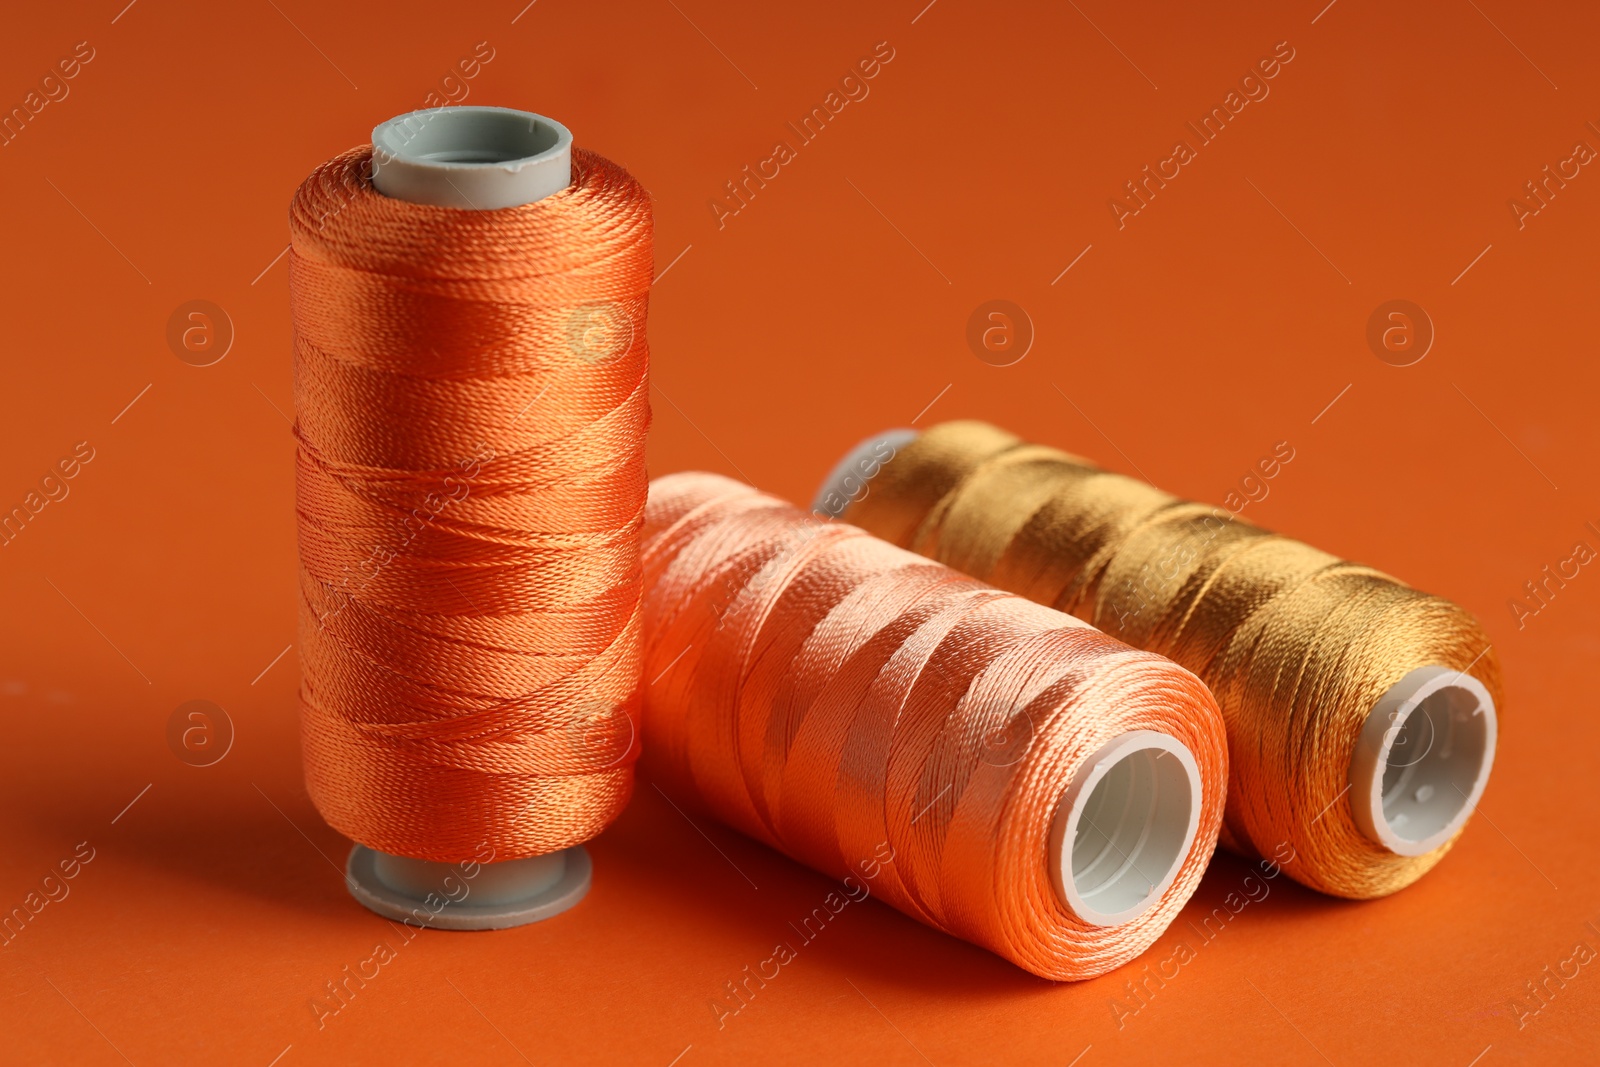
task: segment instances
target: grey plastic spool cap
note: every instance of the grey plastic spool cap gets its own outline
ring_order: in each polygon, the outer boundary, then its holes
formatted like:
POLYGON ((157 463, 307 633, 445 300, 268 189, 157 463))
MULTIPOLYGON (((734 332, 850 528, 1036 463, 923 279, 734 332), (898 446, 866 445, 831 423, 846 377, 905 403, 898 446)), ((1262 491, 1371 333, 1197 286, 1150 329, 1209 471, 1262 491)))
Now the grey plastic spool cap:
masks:
POLYGON ((473 210, 493 210, 526 205, 560 191, 571 185, 572 134, 561 124, 533 113, 497 107, 470 106, 419 110, 387 121, 373 129, 373 185, 384 195, 414 203, 473 210))
MULTIPOLYGON (((373 130, 373 184, 381 194, 408 202, 469 210, 492 210, 527 205, 570 186, 572 134, 558 122, 529 112, 493 107, 447 107, 413 112, 381 124, 373 130)), ((381 916, 430 928, 464 930, 500 929, 538 921, 567 910, 582 899, 591 885, 592 863, 581 844, 552 854, 491 863, 444 863, 393 855, 357 844, 350 853, 346 870, 346 886, 356 900, 381 916)))

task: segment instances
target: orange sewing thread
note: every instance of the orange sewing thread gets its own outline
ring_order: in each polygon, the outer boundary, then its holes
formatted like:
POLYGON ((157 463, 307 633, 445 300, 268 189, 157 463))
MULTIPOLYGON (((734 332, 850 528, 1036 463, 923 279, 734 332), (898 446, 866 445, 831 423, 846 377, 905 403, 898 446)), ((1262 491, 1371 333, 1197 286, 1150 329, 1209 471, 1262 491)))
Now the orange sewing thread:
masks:
MULTIPOLYGON (((391 198, 373 189, 369 148, 324 163, 300 186, 291 208, 301 579, 302 731, 307 788, 323 817, 340 832, 383 853, 434 861, 505 860, 549 854, 593 837, 621 812, 631 792, 640 665, 638 548, 646 486, 642 451, 649 420, 645 314, 653 264, 648 196, 623 169, 589 152, 571 151, 571 186, 533 203, 494 210, 462 210, 391 198)), ((537 116, 475 107, 414 114, 415 130, 482 132, 483 114, 528 126, 537 116), (460 122, 432 122, 443 112, 470 113, 460 122)), ((476 161, 469 145, 453 158, 476 161)))
POLYGON ((1436 864, 1462 829, 1485 785, 1494 751, 1501 676, 1487 636, 1472 616, 1450 602, 1411 589, 1392 578, 1259 528, 1220 509, 1182 501, 1133 479, 1099 470, 1085 461, 978 422, 950 422, 921 433, 898 431, 872 441, 837 470, 818 505, 894 542, 988 582, 1075 615, 1136 646, 1169 656, 1208 682, 1228 722, 1230 781, 1221 844, 1249 856, 1294 855, 1283 869, 1307 886, 1351 899, 1382 896, 1409 885, 1436 864))
POLYGON ((755 489, 716 475, 685 472, 651 484, 645 531, 646 764, 659 788, 820 871, 863 884, 905 913, 1054 980, 1091 978, 1135 957, 1159 936, 1194 891, 1213 850, 1226 774, 1225 734, 1215 703, 1198 678, 1165 659, 1130 648, 1070 617, 978 583, 841 523, 819 520, 755 489), (1171 832, 1187 819, 1189 836, 1171 832))

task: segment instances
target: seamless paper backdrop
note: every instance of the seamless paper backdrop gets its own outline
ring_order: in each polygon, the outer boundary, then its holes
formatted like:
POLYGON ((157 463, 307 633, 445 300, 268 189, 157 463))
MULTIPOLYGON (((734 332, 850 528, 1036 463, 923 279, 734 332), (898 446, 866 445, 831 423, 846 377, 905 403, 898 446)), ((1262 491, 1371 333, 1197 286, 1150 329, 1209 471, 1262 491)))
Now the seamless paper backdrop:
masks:
POLYGON ((1592 1062, 1600 1007, 1600 810, 1592 672, 1600 646, 1600 525, 1593 286, 1600 205, 1600 14, 1579 3, 1454 2, 1207 5, 835 3, 778 8, 704 0, 354 5, 116 0, 10 10, 0 47, 0 200, 5 207, 0 683, 0 1025, 8 1062, 51 1063, 868 1063, 1419 1062, 1592 1062), (1478 612, 1503 659, 1509 688, 1498 765, 1480 810, 1454 853, 1412 890, 1366 905, 1326 899, 1226 855, 1147 957, 1099 981, 1054 986, 868 900, 852 901, 808 941, 794 930, 832 891, 824 878, 672 804, 646 782, 623 818, 593 844, 595 888, 583 906, 551 922, 498 934, 405 933, 352 902, 339 878, 346 848, 306 800, 299 767, 286 205, 302 176, 398 112, 450 101, 525 107, 557 118, 652 191, 657 221, 652 471, 710 468, 801 502, 855 440, 887 427, 977 416, 1380 568, 1478 612))

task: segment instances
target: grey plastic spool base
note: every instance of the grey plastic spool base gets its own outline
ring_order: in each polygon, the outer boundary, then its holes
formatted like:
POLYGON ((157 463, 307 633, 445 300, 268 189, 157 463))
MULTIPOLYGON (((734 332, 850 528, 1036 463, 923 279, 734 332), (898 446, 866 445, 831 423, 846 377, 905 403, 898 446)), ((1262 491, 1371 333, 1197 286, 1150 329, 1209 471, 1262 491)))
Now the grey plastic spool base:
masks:
MULTIPOLYGON (((427 109, 394 118, 373 129, 373 184, 380 194, 408 202, 470 210, 494 210, 531 204, 571 185, 572 134, 560 123, 530 112, 494 107, 469 106, 427 109)), ((585 896, 592 881, 592 863, 581 844, 547 856, 472 865, 426 861, 379 852, 359 844, 352 849, 346 867, 346 887, 362 905, 388 918, 437 929, 474 930, 507 928, 545 919, 571 908, 585 896), (477 868, 468 878, 463 867, 477 868)))
POLYGON ((592 882, 592 863, 586 850, 580 844, 549 856, 532 858, 548 868, 560 864, 553 881, 544 871, 514 868, 528 860, 479 865, 479 875, 468 879, 458 865, 403 859, 410 875, 421 875, 423 879, 401 887, 388 883, 379 873, 385 862, 399 859, 358 844, 353 847, 347 862, 345 883, 356 900, 381 916, 420 927, 453 930, 502 929, 539 921, 570 909, 585 897, 592 882), (491 892, 474 894, 475 881, 489 871, 498 874, 491 892), (447 877, 467 891, 458 903, 447 898, 461 891, 446 884, 447 877), (436 868, 437 888, 423 889, 428 880, 424 871, 436 868))

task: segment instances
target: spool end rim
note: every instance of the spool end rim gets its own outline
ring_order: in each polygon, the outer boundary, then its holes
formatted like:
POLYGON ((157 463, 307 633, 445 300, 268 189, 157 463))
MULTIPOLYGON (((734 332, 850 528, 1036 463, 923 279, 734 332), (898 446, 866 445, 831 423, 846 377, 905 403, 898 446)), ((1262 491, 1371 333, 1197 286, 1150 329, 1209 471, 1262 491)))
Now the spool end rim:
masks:
POLYGON ((545 856, 478 865, 481 871, 494 871, 493 893, 480 893, 476 904, 472 892, 474 876, 465 875, 458 864, 414 860, 392 856, 359 844, 352 847, 346 866, 346 887, 358 902, 379 915, 417 927, 456 930, 482 930, 510 928, 546 919, 572 908, 584 898, 592 884, 592 862, 586 849, 579 845, 545 856), (467 889, 458 902, 449 900, 456 890, 427 891, 430 880, 443 886, 450 876, 467 889), (405 878, 395 878, 396 866, 404 872, 405 878))
POLYGON ((1118 735, 1097 749, 1076 772, 1056 809, 1050 836, 1048 868, 1059 901, 1085 924, 1106 927, 1122 925, 1143 915, 1165 895, 1190 855, 1197 837, 1204 790, 1198 764, 1189 748, 1172 735, 1150 730, 1135 730, 1118 735))
POLYGON ((1447 843, 1463 828, 1485 790, 1497 749, 1497 715, 1493 697, 1476 677, 1448 667, 1429 665, 1412 670, 1390 687, 1369 712, 1350 763, 1350 804, 1355 823, 1369 840, 1396 855, 1421 857, 1447 843))
POLYGON ((395 117, 373 128, 372 182, 381 194, 408 202, 472 210, 493 210, 526 205, 563 190, 571 184, 572 133, 561 123, 531 112, 490 106, 448 106, 418 110, 395 117))
POLYGON ((868 483, 897 452, 920 436, 920 431, 910 428, 894 428, 866 438, 842 457, 819 487, 812 504, 812 512, 834 519, 841 518, 851 505, 869 491, 868 483))

